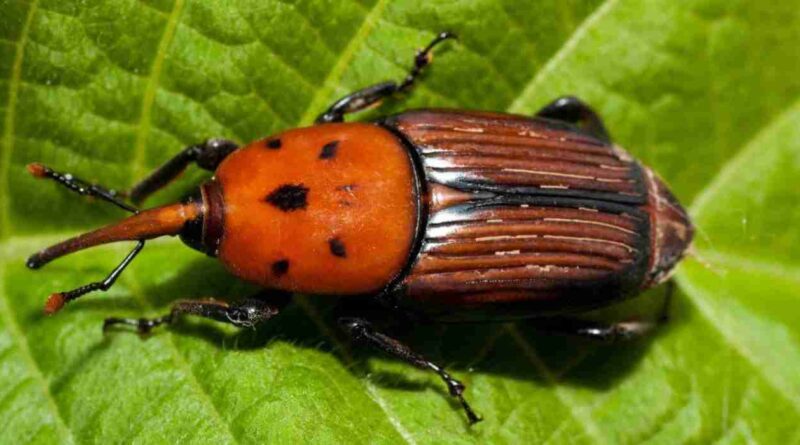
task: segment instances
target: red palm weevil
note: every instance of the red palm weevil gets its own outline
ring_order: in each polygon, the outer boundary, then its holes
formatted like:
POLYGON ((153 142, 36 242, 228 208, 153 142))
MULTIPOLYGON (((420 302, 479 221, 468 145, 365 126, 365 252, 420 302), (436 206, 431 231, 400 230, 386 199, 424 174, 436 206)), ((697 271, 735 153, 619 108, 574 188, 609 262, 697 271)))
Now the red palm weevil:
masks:
MULTIPOLYGON (((361 89, 336 101, 308 128, 293 129, 241 146, 224 139, 211 139, 183 150, 128 191, 120 193, 37 164, 27 166, 33 176, 52 179, 76 192, 102 199, 134 214, 119 222, 48 247, 28 258, 27 266, 35 269, 61 256, 96 245, 127 240, 138 243, 105 280, 49 296, 44 311, 52 315, 70 301, 92 291, 109 289, 150 238, 176 234, 189 246, 219 259, 234 276, 277 291, 332 295, 377 302, 391 315, 410 314, 414 319, 438 322, 478 322, 531 318, 546 329, 606 340, 643 333, 656 322, 603 324, 575 319, 572 314, 608 305, 665 281, 692 241, 693 227, 685 211, 654 172, 612 143, 600 117, 577 97, 560 97, 531 117, 498 113, 449 109, 412 110, 366 122, 344 123, 344 116, 379 104, 383 99, 408 91, 431 60, 432 47, 454 35, 444 31, 415 56, 413 68, 401 82, 387 81, 361 89), (182 172, 191 162, 215 174, 179 203, 143 210, 135 206, 182 172)), ((167 315, 151 319, 108 318, 103 326, 130 325, 143 333, 185 315, 201 316, 247 328, 274 317, 289 299, 271 299, 267 293, 235 303, 203 300, 178 301, 167 315)), ((464 386, 444 370, 385 333, 363 316, 342 316, 338 324, 355 339, 440 376, 463 407, 471 424, 480 419, 463 398, 464 386)))

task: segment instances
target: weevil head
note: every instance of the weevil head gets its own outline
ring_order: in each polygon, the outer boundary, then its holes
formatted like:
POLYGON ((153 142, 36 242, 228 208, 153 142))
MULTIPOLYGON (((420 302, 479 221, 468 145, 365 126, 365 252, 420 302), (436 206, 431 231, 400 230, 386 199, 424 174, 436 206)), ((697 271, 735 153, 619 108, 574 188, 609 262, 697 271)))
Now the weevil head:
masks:
MULTIPOLYGON (((196 193, 191 194, 181 202, 139 211, 131 208, 133 215, 109 225, 71 238, 43 249, 29 257, 25 265, 32 269, 38 269, 54 259, 94 246, 122 241, 139 241, 138 245, 114 271, 117 275, 135 256, 143 246, 142 241, 168 235, 179 235, 185 243, 212 256, 216 255, 222 234, 222 200, 218 185, 212 180, 202 185, 196 193)), ((68 302, 90 291, 90 286, 84 286, 65 293, 59 292, 51 294, 45 306, 45 313, 51 315, 57 312, 68 302)), ((35 166, 28 169, 35 175, 42 169, 35 166)))
POLYGON ((669 278, 678 262, 684 257, 692 241, 694 233, 694 228, 688 214, 663 182, 653 172, 648 170, 650 188, 649 201, 651 228, 651 251, 652 257, 645 286, 648 287, 661 283, 669 278))

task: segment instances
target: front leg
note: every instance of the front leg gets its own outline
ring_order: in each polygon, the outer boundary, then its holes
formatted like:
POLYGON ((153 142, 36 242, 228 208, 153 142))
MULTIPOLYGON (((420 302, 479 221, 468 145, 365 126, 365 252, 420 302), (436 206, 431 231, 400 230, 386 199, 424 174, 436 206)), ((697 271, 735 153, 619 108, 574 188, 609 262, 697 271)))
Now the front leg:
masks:
POLYGON ((140 203, 154 192, 162 188, 184 171, 189 164, 193 162, 205 170, 214 171, 221 162, 231 153, 238 148, 237 144, 228 140, 215 138, 206 140, 205 142, 187 147, 165 163, 152 172, 148 176, 132 187, 128 195, 133 203, 140 203))
POLYGON ((369 321, 359 318, 344 317, 339 319, 340 326, 356 341, 365 343, 397 358, 424 370, 429 370, 439 375, 447 386, 450 394, 460 402, 471 425, 483 419, 474 412, 463 396, 465 386, 446 372, 442 367, 428 360, 397 340, 376 330, 369 321))
POLYGON ((262 294, 234 303, 212 300, 182 300, 175 303, 169 313, 157 318, 107 318, 104 322, 102 331, 106 332, 114 325, 128 325, 136 329, 138 333, 143 334, 149 333, 155 327, 176 322, 179 318, 185 315, 198 316, 233 325, 238 327, 251 328, 276 316, 289 301, 289 294, 274 292, 268 295, 262 294))
POLYGON ((165 186, 183 172, 188 165, 193 162, 202 168, 213 172, 221 162, 231 153, 238 148, 234 142, 223 139, 210 139, 205 142, 187 147, 136 184, 127 192, 119 192, 110 188, 83 180, 69 173, 59 172, 39 163, 32 163, 27 166, 28 170, 34 177, 53 180, 62 186, 78 194, 95 197, 104 200, 132 213, 138 212, 138 208, 127 203, 122 198, 126 196, 135 204, 139 204, 151 194, 165 186))
MULTIPOLYGON (((44 312, 48 315, 52 315, 62 309, 65 304, 86 294, 95 291, 106 291, 110 289, 122 273, 144 247, 145 240, 139 240, 136 245, 132 250, 112 271, 106 278, 101 281, 89 283, 68 291, 54 293, 49 296, 46 302, 44 312)), ((42 266, 42 262, 38 260, 37 256, 35 254, 26 261, 26 266, 32 269, 36 269, 42 266)))
POLYGON ((393 95, 410 89, 424 68, 430 64, 432 59, 431 52, 436 45, 445 40, 456 37, 453 33, 442 32, 424 48, 418 51, 414 60, 414 65, 410 71, 400 83, 393 81, 388 81, 367 87, 347 95, 338 100, 323 113, 316 118, 315 123, 321 123, 342 122, 345 114, 357 112, 379 104, 382 100, 393 95))

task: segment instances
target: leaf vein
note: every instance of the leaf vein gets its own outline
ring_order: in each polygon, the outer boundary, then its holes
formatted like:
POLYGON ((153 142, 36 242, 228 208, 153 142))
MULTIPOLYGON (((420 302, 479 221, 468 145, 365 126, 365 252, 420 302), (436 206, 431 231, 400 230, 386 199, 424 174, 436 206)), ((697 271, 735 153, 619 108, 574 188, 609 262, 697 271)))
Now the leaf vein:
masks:
POLYGON ((541 374, 544 379, 553 389, 556 396, 569 410, 571 415, 588 435, 592 437, 592 443, 605 443, 607 442, 590 416, 584 414, 584 409, 578 406, 574 400, 569 396, 559 387, 556 378, 541 360, 533 347, 524 338, 515 325, 511 324, 505 326, 508 332, 520 348, 523 354, 537 371, 541 374))
POLYGON ((148 80, 143 97, 138 128, 134 148, 131 171, 134 180, 141 175, 145 159, 145 152, 151 124, 151 115, 165 58, 173 38, 184 4, 184 0, 175 0, 172 11, 167 19, 161 39, 149 73, 148 80))
MULTIPOLYGON (((173 362, 179 370, 186 376, 190 386, 194 388, 201 400, 208 406, 211 417, 224 428, 225 432, 232 440, 232 442, 237 443, 241 442, 231 429, 229 424, 225 420, 217 408, 209 392, 203 387, 193 369, 187 362, 184 356, 174 341, 173 333, 167 331, 164 337, 165 339, 163 343, 167 345, 173 356, 173 362)), ((133 297, 145 311, 152 311, 154 308, 141 292, 141 284, 138 279, 138 277, 133 271, 129 271, 128 282, 133 297)))
MULTIPOLYGON (((340 355, 345 363, 346 367, 351 368, 355 365, 355 361, 347 344, 343 343, 320 315, 316 311, 306 297, 302 295, 294 295, 294 301, 315 325, 325 337, 329 338, 337 350, 341 351, 340 355)), ((398 435, 411 445, 415 444, 413 438, 397 416, 387 409, 386 403, 369 382, 359 378, 362 383, 368 396, 381 410, 398 435)))
POLYGON ((783 398, 788 401, 796 413, 800 414, 800 403, 797 399, 797 395, 790 390, 789 384, 782 379, 767 372, 771 367, 769 364, 763 363, 755 356, 739 338, 742 333, 736 332, 731 333, 714 309, 705 301, 704 292, 697 287, 688 279, 681 277, 679 282, 685 293, 699 311, 709 322, 725 339, 728 344, 732 346, 739 356, 750 363, 756 373, 761 375, 765 382, 774 389, 783 398))
POLYGON ((715 265, 719 265, 741 270, 772 276, 772 277, 800 284, 800 268, 792 266, 787 266, 782 264, 761 259, 747 258, 731 252, 718 251, 703 253, 701 257, 703 261, 708 261, 715 265))
POLYGON ((578 26, 570 37, 562 46, 547 62, 526 85, 524 85, 520 93, 507 109, 508 111, 517 112, 524 111, 524 105, 528 97, 559 64, 569 54, 574 50, 596 23, 610 12, 619 2, 619 0, 607 0, 592 13, 578 26))
POLYGON ((289 62, 284 55, 281 54, 265 41, 260 38, 257 32, 255 25, 248 20, 245 19, 245 24, 246 22, 256 38, 256 43, 262 46, 268 50, 270 55, 273 57, 285 67, 296 74, 299 81, 309 87, 313 86, 312 80, 297 67, 289 62))
POLYGON ((8 173, 9 173, 12 152, 14 148, 16 111, 19 88, 21 84, 22 66, 26 45, 28 41, 31 26, 38 7, 38 0, 32 0, 22 29, 20 33, 19 39, 16 43, 15 55, 12 65, 3 135, 4 149, 0 157, 0 213, 0 238, 6 237, 10 231, 10 195, 9 190, 10 186, 8 173))
POLYGON ((307 110, 302 114, 298 124, 311 122, 321 110, 321 108, 328 99, 341 79, 347 66, 352 60, 358 46, 365 42, 385 8, 389 4, 388 0, 377 0, 372 9, 367 12, 359 28, 340 54, 339 58, 327 75, 322 84, 310 101, 307 110))

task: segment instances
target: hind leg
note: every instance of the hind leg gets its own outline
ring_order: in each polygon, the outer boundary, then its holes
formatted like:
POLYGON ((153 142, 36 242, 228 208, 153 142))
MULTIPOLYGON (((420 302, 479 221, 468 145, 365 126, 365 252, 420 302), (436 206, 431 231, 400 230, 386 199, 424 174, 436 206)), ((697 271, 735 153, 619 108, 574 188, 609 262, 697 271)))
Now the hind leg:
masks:
POLYGON ((552 317, 535 320, 531 323, 535 328, 544 332, 574 336, 605 343, 630 340, 645 336, 668 321, 670 308, 675 288, 674 280, 668 280, 665 285, 665 296, 658 317, 648 319, 636 317, 628 320, 609 323, 599 322, 567 317, 552 317))
POLYGON ((575 125, 591 134, 602 141, 610 143, 611 139, 602 120, 591 107, 576 97, 572 96, 565 96, 557 99, 544 107, 536 113, 536 117, 543 117, 563 121, 575 125))
POLYGON ((378 105, 381 101, 397 93, 403 92, 411 88, 417 78, 424 68, 430 64, 432 59, 431 54, 432 49, 441 42, 451 38, 455 38, 454 34, 447 32, 441 32, 434 40, 416 54, 413 67, 407 75, 401 82, 389 81, 380 83, 361 89, 341 98, 335 102, 323 113, 316 118, 315 123, 343 122, 345 114, 352 113, 378 105))
POLYGON ((431 371, 437 374, 446 385, 451 396, 457 399, 462 406, 470 425, 482 420, 472 409, 463 396, 465 385, 450 375, 444 368, 430 361, 399 341, 379 331, 369 322, 364 319, 355 317, 341 317, 338 322, 342 328, 353 340, 373 347, 421 369, 431 371))

